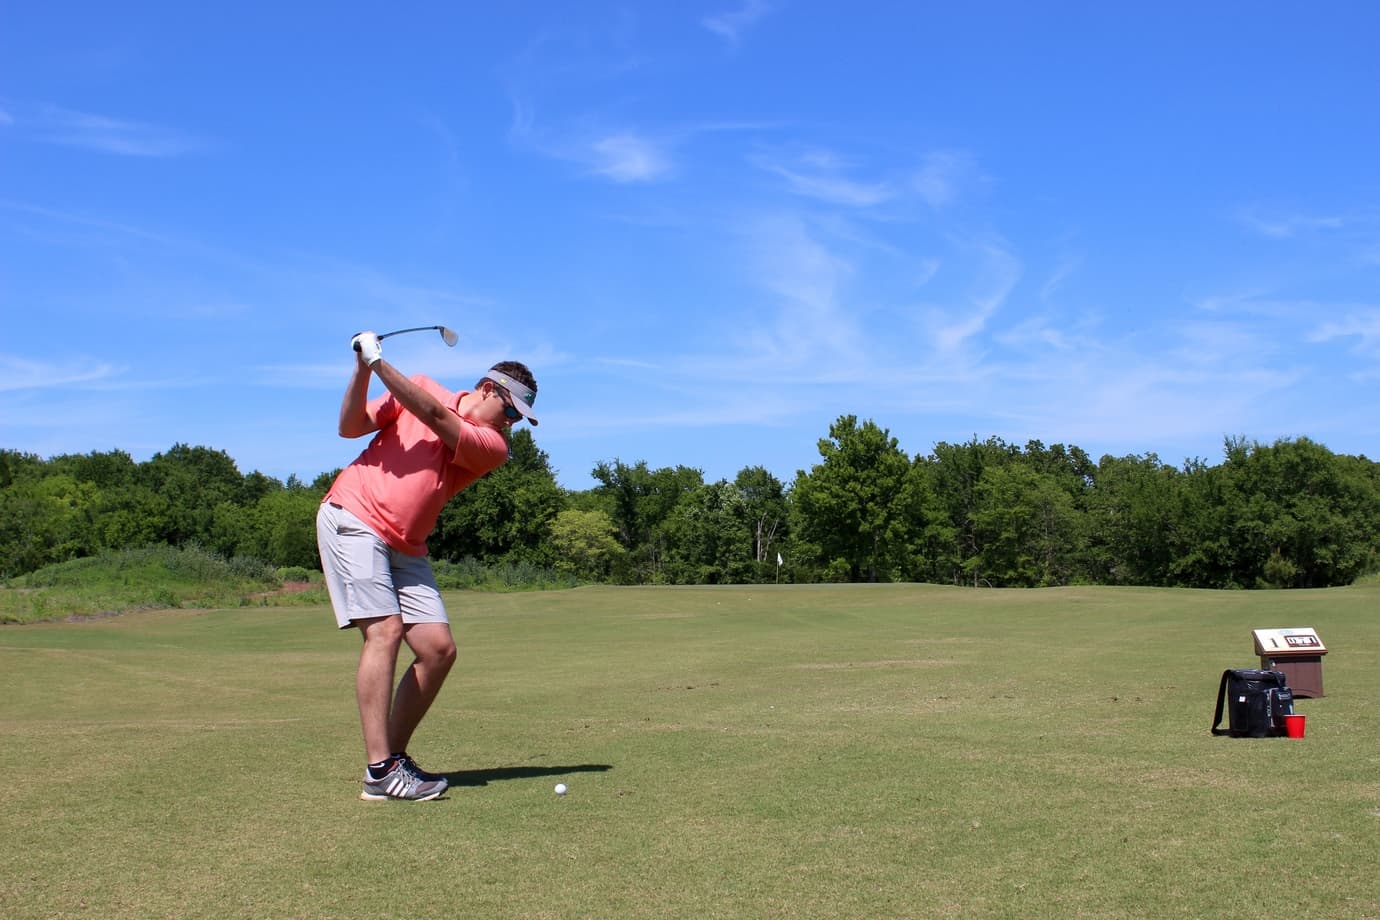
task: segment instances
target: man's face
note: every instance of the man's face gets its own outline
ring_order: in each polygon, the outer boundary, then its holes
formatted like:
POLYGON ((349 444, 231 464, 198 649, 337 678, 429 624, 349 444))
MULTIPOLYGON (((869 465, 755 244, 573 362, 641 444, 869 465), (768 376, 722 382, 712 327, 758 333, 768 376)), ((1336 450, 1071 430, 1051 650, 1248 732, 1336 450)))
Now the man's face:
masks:
POLYGON ((491 381, 486 381, 483 386, 483 398, 476 413, 479 417, 475 419, 501 431, 510 427, 522 417, 513 405, 511 396, 501 387, 491 381))

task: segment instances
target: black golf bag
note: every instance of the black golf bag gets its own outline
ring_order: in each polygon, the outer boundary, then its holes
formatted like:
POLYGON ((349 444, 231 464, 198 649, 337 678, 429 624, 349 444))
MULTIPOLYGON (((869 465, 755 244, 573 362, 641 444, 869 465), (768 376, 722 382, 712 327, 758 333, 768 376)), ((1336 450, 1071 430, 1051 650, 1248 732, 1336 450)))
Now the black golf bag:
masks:
POLYGON ((1258 737, 1281 736, 1285 734, 1283 716, 1293 714, 1293 695, 1283 672, 1254 669, 1228 669, 1222 674, 1212 729, 1212 735, 1229 735, 1233 737, 1258 737), (1228 714, 1228 729, 1218 728, 1223 718, 1224 703, 1228 714))

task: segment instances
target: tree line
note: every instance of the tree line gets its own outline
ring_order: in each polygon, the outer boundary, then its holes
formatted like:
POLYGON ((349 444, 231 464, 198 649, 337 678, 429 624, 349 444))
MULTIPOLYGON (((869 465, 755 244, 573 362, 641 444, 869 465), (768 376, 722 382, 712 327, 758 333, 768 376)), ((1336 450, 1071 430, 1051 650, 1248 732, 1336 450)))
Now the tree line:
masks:
MULTIPOLYGON (((448 503, 429 542, 433 559, 536 566, 585 581, 630 584, 906 581, 996 587, 1090 584, 1232 588, 1337 586, 1375 572, 1380 558, 1380 467, 1363 456, 1338 455, 1306 437, 1263 443, 1228 437, 1221 463, 1163 464, 1154 453, 1092 459, 1077 446, 1006 443, 998 438, 936 444, 929 454, 909 455, 885 429, 851 415, 838 418, 818 444, 819 459, 785 483, 761 466, 744 467, 732 481, 706 482, 700 469, 608 461, 596 464, 590 490, 564 490, 527 429, 511 434, 512 460, 448 503)), ((314 531, 315 511, 337 470, 309 482, 241 472, 224 451, 178 444, 142 463, 120 450, 45 458, 0 448, 0 578, 11 578, 67 559, 150 545, 199 546, 230 558, 249 557, 280 567, 319 568, 314 531)))

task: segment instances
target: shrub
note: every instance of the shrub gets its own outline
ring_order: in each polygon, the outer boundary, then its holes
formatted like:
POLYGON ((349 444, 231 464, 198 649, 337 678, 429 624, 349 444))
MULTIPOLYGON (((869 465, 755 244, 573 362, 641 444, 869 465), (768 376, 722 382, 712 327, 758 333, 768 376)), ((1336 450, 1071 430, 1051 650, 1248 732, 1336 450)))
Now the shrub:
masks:
POLYGON ((484 563, 472 558, 466 558, 458 562, 439 560, 433 561, 433 570, 439 587, 444 590, 531 590, 574 587, 580 583, 573 575, 560 573, 552 569, 525 562, 484 563))

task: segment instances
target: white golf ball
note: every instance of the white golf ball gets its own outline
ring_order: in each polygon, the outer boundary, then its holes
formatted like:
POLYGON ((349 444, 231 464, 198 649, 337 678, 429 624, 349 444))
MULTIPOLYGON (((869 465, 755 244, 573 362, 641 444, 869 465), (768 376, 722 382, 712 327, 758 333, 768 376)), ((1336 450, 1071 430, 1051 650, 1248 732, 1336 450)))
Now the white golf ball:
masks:
POLYGON ((562 783, 555 784, 554 790, 555 794, 559 795, 563 795, 567 793, 567 788, 566 784, 562 783))

